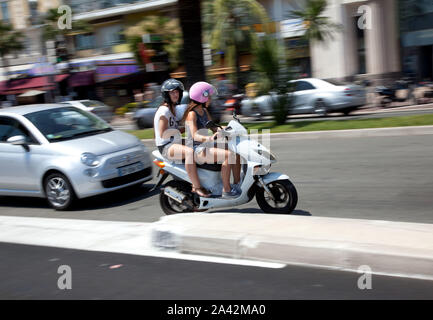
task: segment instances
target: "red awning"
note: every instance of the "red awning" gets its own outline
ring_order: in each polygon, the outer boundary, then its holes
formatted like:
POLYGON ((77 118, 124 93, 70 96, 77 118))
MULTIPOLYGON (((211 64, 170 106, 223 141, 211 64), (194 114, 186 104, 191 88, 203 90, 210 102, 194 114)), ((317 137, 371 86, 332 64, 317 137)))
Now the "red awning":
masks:
MULTIPOLYGON (((0 94, 5 95, 11 95, 20 94, 32 89, 44 91, 52 90, 54 89, 54 85, 50 80, 48 76, 41 77, 37 77, 24 79, 16 79, 9 81, 4 81, 0 86, 0 94)), ((55 81, 59 82, 67 78, 70 74, 63 74, 59 75, 55 75, 55 81)))
POLYGON ((55 77, 55 81, 58 82, 60 82, 69 77, 69 74, 59 74, 61 75, 56 75, 55 77))

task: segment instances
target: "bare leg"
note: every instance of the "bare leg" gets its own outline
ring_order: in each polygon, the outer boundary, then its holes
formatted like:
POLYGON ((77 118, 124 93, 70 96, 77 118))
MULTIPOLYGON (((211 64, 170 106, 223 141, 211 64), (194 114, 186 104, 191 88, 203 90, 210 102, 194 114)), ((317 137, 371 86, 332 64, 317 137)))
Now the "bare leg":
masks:
POLYGON ((193 188, 197 189, 202 188, 198 177, 196 165, 193 159, 194 155, 193 149, 183 145, 179 144, 174 144, 169 147, 167 154, 170 160, 178 160, 185 159, 185 168, 192 183, 193 188))
POLYGON ((231 168, 233 173, 234 183, 236 184, 240 183, 241 177, 240 178, 241 170, 240 156, 236 155, 236 162, 235 164, 231 164, 231 168))

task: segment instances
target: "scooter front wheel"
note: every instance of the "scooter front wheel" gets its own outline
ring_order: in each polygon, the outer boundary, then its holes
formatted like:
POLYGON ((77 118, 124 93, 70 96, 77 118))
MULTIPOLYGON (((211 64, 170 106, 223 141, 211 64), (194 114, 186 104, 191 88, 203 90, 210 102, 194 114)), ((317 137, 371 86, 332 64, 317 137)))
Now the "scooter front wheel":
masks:
POLYGON ((267 184, 268 189, 272 194, 272 198, 263 188, 259 188, 256 193, 256 199, 259 206, 265 213, 286 214, 290 214, 295 208, 297 204, 298 198, 297 192, 295 186, 288 180, 278 180, 267 184))

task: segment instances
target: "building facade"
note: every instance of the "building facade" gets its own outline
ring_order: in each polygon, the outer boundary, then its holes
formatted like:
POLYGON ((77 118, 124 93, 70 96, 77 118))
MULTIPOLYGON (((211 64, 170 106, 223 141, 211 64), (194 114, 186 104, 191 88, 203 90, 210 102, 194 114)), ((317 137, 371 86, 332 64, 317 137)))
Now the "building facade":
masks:
POLYGON ((304 8, 305 1, 299 0, 260 0, 273 21, 280 21, 280 32, 279 37, 285 41, 287 48, 297 48, 300 56, 301 69, 310 76, 325 79, 351 80, 355 78, 367 78, 371 80, 380 82, 387 78, 394 77, 401 72, 400 46, 399 41, 400 37, 399 30, 398 0, 328 0, 328 5, 323 15, 329 17, 331 21, 341 26, 341 30, 334 32, 332 37, 321 43, 317 42, 311 42, 307 44, 296 41, 302 32, 299 28, 299 22, 290 18, 290 11, 304 8))
MULTIPOLYGON (((143 86, 143 82, 160 82, 159 74, 155 72, 146 74, 138 65, 124 35, 125 29, 141 21, 145 16, 160 14, 171 16, 176 14, 176 0, 106 0, 102 1, 64 0, 0 0, 0 19, 12 24, 15 30, 21 30, 26 36, 25 49, 21 52, 12 54, 7 57, 7 66, 0 66, 0 82, 6 80, 10 90, 2 89, 3 95, 17 94, 31 88, 20 86, 20 90, 14 89, 15 78, 32 78, 36 75, 31 71, 38 70, 57 69, 56 73, 67 73, 67 85, 65 90, 61 90, 57 100, 77 99, 97 99, 104 100, 116 108, 131 101, 133 86, 143 86), (36 23, 35 15, 40 17, 50 9, 56 9, 62 5, 68 5, 72 10, 72 21, 86 21, 91 27, 92 31, 87 33, 71 31, 66 38, 66 45, 69 58, 65 63, 48 63, 47 58, 47 48, 41 37, 41 25, 36 23)), ((33 79, 27 79, 32 83, 36 83, 33 79)), ((20 83, 25 81, 21 79, 20 83)))
MULTIPOLYGON (((289 50, 296 71, 299 76, 310 76, 324 79, 347 80, 366 79, 373 80, 373 84, 380 84, 390 79, 406 75, 422 80, 433 78, 433 1, 427 0, 328 0, 328 6, 323 15, 341 26, 341 30, 334 32, 333 37, 322 43, 304 41, 301 37, 304 31, 299 22, 290 17, 290 11, 303 8, 307 0, 258 0, 268 12, 276 36, 289 50)), ((101 1, 73 0, 0 0, 0 19, 11 24, 26 35, 24 51, 7 56, 0 67, 0 82, 28 75, 34 77, 48 68, 46 58, 47 51, 46 44, 41 39, 41 26, 34 17, 42 15, 49 9, 65 5, 71 6, 74 21, 85 21, 93 27, 92 33, 72 33, 67 39, 68 51, 71 55, 68 66, 68 92, 63 92, 69 99, 118 97, 116 105, 128 100, 131 95, 131 84, 140 85, 144 82, 160 82, 167 74, 161 75, 161 80, 156 73, 144 72, 137 64, 123 33, 125 29, 138 23, 149 15, 177 16, 177 0, 107 0, 101 1)), ((244 67, 251 63, 251 57, 242 61, 244 67)))
POLYGON ((399 0, 399 12, 400 30, 402 53, 402 71, 406 74, 415 76, 420 80, 433 79, 433 1, 429 0, 399 0))

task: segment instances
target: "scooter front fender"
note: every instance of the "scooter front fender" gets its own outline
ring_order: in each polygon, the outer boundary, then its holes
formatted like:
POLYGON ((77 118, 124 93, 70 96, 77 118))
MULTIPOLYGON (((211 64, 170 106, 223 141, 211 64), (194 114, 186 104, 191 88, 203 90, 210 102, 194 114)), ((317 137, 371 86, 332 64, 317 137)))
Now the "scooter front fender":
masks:
POLYGON ((274 181, 281 180, 290 180, 289 176, 276 172, 271 172, 264 176, 262 176, 263 181, 265 184, 266 185, 274 181))

